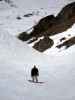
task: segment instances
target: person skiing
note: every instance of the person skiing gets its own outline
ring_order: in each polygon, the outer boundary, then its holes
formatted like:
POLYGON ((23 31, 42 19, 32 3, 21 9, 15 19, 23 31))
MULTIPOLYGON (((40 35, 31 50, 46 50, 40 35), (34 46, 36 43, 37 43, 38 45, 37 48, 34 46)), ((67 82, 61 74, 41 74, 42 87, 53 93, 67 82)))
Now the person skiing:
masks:
POLYGON ((34 66, 31 70, 31 75, 33 83, 34 82, 38 82, 38 78, 39 74, 38 68, 36 68, 35 64, 34 66))

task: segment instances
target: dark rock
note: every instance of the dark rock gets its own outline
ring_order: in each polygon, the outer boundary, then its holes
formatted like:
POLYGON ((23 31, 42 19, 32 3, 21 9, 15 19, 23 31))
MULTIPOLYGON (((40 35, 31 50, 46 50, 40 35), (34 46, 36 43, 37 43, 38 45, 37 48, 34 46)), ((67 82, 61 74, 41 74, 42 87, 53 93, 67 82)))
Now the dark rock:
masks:
POLYGON ((21 20, 21 17, 18 16, 16 19, 21 20))
POLYGON ((54 15, 50 15, 48 16, 47 16, 41 19, 38 23, 38 24, 33 27, 33 31, 31 33, 32 37, 38 37, 36 38, 46 35, 46 32, 50 26, 51 28, 52 26, 55 22, 55 18, 54 15))
POLYGON ((31 13, 27 14, 25 14, 24 17, 30 17, 34 15, 31 13))
POLYGON ((66 40, 66 37, 64 37, 60 39, 60 43, 61 42, 64 40, 66 40))
POLYGON ((44 37, 44 39, 40 39, 40 41, 36 43, 35 44, 33 47, 35 49, 41 52, 43 52, 49 48, 51 48, 53 45, 54 44, 53 40, 48 37, 44 37))
POLYGON ((66 49, 73 45, 75 45, 75 37, 74 37, 70 38, 70 39, 66 41, 61 44, 57 45, 56 47, 60 49, 61 47, 65 46, 66 48, 66 49))
POLYGON ((22 32, 18 37, 18 39, 23 40, 21 41, 26 41, 31 38, 30 35, 29 36, 26 32, 22 32))
POLYGON ((55 35, 59 33, 63 32, 72 27, 72 26, 75 22, 75 2, 74 2, 70 4, 69 4, 62 9, 56 17, 55 17, 52 15, 50 15, 41 19, 37 25, 35 25, 33 31, 31 32, 32 36, 39 37, 46 35, 49 36, 55 35))

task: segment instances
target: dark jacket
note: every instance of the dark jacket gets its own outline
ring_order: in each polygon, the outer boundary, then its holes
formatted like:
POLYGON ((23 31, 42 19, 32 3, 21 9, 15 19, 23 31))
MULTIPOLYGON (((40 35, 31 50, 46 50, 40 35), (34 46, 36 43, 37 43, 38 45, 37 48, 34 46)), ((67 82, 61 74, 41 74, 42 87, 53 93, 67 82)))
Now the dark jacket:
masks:
POLYGON ((37 68, 35 66, 33 69, 32 67, 31 74, 32 78, 34 76, 39 76, 39 72, 37 68))

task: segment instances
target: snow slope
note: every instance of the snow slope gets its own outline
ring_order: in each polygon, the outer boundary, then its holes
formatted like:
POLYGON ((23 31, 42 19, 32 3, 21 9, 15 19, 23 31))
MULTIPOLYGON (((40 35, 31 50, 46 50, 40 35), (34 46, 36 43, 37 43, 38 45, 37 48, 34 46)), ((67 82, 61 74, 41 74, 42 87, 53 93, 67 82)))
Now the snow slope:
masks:
POLYGON ((16 1, 18 0, 9 0, 12 1, 12 5, 15 5, 12 7, 10 2, 9 4, 3 1, 0 2, 0 27, 6 29, 8 31, 9 31, 10 34, 15 35, 19 34, 20 33, 25 31, 33 26, 43 17, 51 14, 56 15, 57 15, 62 8, 64 6, 69 3, 74 1, 75 0, 68 1, 70 0, 66 0, 66 2, 63 1, 65 0, 44 0, 44 2, 41 0, 39 1, 35 0, 30 0, 32 1, 28 0, 22 0, 24 1, 20 0, 16 1), (30 14, 28 13, 32 13, 35 14, 31 17, 27 17, 29 18, 24 17, 25 14, 30 14), (17 17, 18 17, 22 18, 19 20, 18 21, 17 17), (40 5, 39 3, 40 2, 40 5))
POLYGON ((0 99, 3 100, 39 100, 51 100, 74 100, 75 98, 75 60, 74 62, 75 54, 75 48, 74 46, 65 51, 59 53, 54 56, 51 55, 50 57, 44 56, 40 54, 34 50, 29 48, 26 44, 24 44, 20 41, 13 37, 7 32, 3 30, 1 30, 0 35, 0 99), (33 66, 34 63, 38 65, 36 66, 39 66, 40 75, 39 77, 39 81, 43 81, 45 83, 43 84, 30 83, 26 80, 30 79, 30 71, 33 66))
MULTIPOLYGON (((28 46, 27 45, 27 44, 22 42, 12 35, 18 34, 18 33, 26 30, 32 26, 34 24, 36 24, 37 20, 38 20, 44 16, 45 16, 46 13, 41 12, 39 16, 35 16, 28 18, 24 18, 23 15, 28 13, 32 12, 35 7, 31 8, 33 9, 29 10, 31 3, 34 5, 33 0, 29 2, 28 0, 29 7, 27 5, 26 9, 28 7, 28 10, 21 9, 20 3, 22 3, 21 6, 23 4, 22 0, 18 0, 20 1, 18 3, 17 0, 14 0, 13 4, 15 4, 17 8, 11 7, 3 1, 4 2, 0 2, 0 100, 39 100, 75 100, 75 60, 74 62, 75 54, 75 46, 73 46, 66 50, 62 50, 62 52, 58 52, 59 50, 55 48, 55 46, 59 41, 57 40, 63 36, 63 35, 67 36, 67 34, 71 33, 72 36, 75 36, 75 25, 69 30, 68 31, 56 36, 52 37, 55 41, 55 44, 53 48, 46 52, 47 55, 41 54, 28 46), (45 83, 43 84, 39 84, 29 83, 28 80, 31 79, 30 75, 30 71, 34 64, 36 64, 38 67, 40 72, 39 81, 43 81, 45 83), (23 19, 17 21, 16 17, 19 16, 23 19)), ((49 9, 47 14, 53 13, 51 12, 55 11, 56 13, 56 6, 53 10, 53 7, 49 13, 49 9)), ((39 8, 41 6, 42 2, 41 2, 39 6, 39 8)), ((53 0, 51 4, 53 4, 53 0)), ((38 7, 38 6, 36 7, 37 9, 38 7)), ((64 2, 67 3, 69 2, 64 2)), ((65 0, 61 0, 63 1, 65 0)))
POLYGON ((0 57, 1 61, 2 59, 5 60, 9 61, 10 60, 15 62, 15 60, 22 62, 24 62, 26 60, 25 64, 26 62, 27 64, 29 59, 30 63, 37 62, 37 61, 40 62, 41 58, 43 55, 31 48, 25 43, 22 42, 15 37, 9 34, 6 30, 2 29, 0 29, 0 54, 2 54, 0 57), (33 60, 32 58, 33 56, 33 60))
MULTIPOLYGON (((26 78, 25 80, 26 76, 26 73, 30 73, 29 72, 31 68, 34 64, 40 65, 44 63, 43 62, 47 61, 46 60, 45 56, 32 49, 29 47, 24 43, 23 43, 17 39, 13 36, 11 36, 8 32, 3 29, 0 29, 0 99, 3 100, 14 100, 22 98, 20 97, 21 98, 17 97, 20 95, 16 94, 23 91, 19 90, 24 88, 25 81, 27 82, 26 78), (21 83, 18 83, 19 82, 21 83)), ((24 90, 27 91, 27 89, 24 90)))

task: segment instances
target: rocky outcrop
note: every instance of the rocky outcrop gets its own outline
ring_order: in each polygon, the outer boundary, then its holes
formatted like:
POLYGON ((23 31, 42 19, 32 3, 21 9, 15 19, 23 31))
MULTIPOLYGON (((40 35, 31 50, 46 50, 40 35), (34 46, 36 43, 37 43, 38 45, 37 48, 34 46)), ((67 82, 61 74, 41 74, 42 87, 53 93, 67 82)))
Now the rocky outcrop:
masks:
POLYGON ((60 40, 61 43, 63 41, 66 40, 66 37, 62 37, 60 40))
MULTIPOLYGON (((55 24, 55 17, 52 15, 48 15, 50 16, 46 16, 46 17, 41 19, 38 23, 38 24, 33 27, 33 31, 28 35, 30 37, 28 39, 35 37, 36 38, 47 35, 43 33, 50 27, 50 25, 51 27, 54 22, 55 24)), ((24 38, 26 38, 27 36, 26 32, 21 33, 18 37, 22 37, 23 34, 24 38)), ((26 39, 25 39, 26 41, 28 40, 26 39)), ((21 38, 18 39, 21 39, 22 40, 21 38)), ((23 38, 23 42, 24 40, 23 38)))
POLYGON ((31 32, 32 36, 39 37, 44 35, 51 36, 65 31, 71 27, 72 27, 72 26, 75 22, 75 2, 74 2, 70 4, 69 4, 62 9, 59 14, 55 17, 52 15, 46 17, 40 20, 38 24, 35 26, 34 25, 34 30, 31 32))
POLYGON ((43 52, 49 48, 51 48, 52 47, 54 43, 53 40, 48 37, 44 37, 44 38, 39 40, 39 42, 35 43, 33 47, 35 49, 41 52, 43 52))
POLYGON ((37 38, 45 35, 50 36, 63 32, 70 28, 75 22, 75 2, 74 2, 70 4, 69 4, 62 9, 56 17, 54 15, 50 15, 43 18, 38 22, 38 24, 33 27, 33 30, 30 34, 31 39, 32 37, 36 37, 37 38))
MULTIPOLYGON (((75 22, 75 2, 71 2, 73 3, 69 4, 62 8, 62 9, 56 17, 54 15, 50 15, 43 18, 38 22, 38 24, 33 27, 33 31, 28 35, 28 34, 24 32, 20 34, 18 38, 24 41, 30 40, 29 43, 31 43, 35 41, 40 37, 44 36, 45 38, 47 36, 48 37, 61 33, 67 30, 72 27, 72 26, 75 22), (34 38, 33 39, 33 40, 30 39, 34 38)), ((33 46, 33 47, 41 52, 44 50, 48 49, 49 48, 53 45, 53 41, 52 43, 53 40, 50 41, 50 39, 47 43, 44 39, 42 40, 41 40, 33 46), (48 44, 49 41, 49 46, 48 44), (47 44, 47 48, 46 47, 47 44)), ((59 45, 58 47, 60 47, 59 45)))
POLYGON ((47 16, 41 19, 38 23, 38 24, 33 27, 33 31, 31 32, 31 36, 34 37, 39 38, 37 37, 45 36, 46 35, 46 31, 51 27, 53 26, 53 25, 56 21, 55 17, 53 16, 55 15, 51 15, 47 16))
POLYGON ((26 33, 28 32, 23 32, 18 36, 18 40, 19 39, 23 41, 26 41, 30 39, 32 37, 26 33))
POLYGON ((56 47, 60 49, 61 47, 65 46, 66 49, 73 45, 75 45, 75 37, 74 37, 70 38, 70 39, 66 41, 61 44, 57 45, 56 47))

